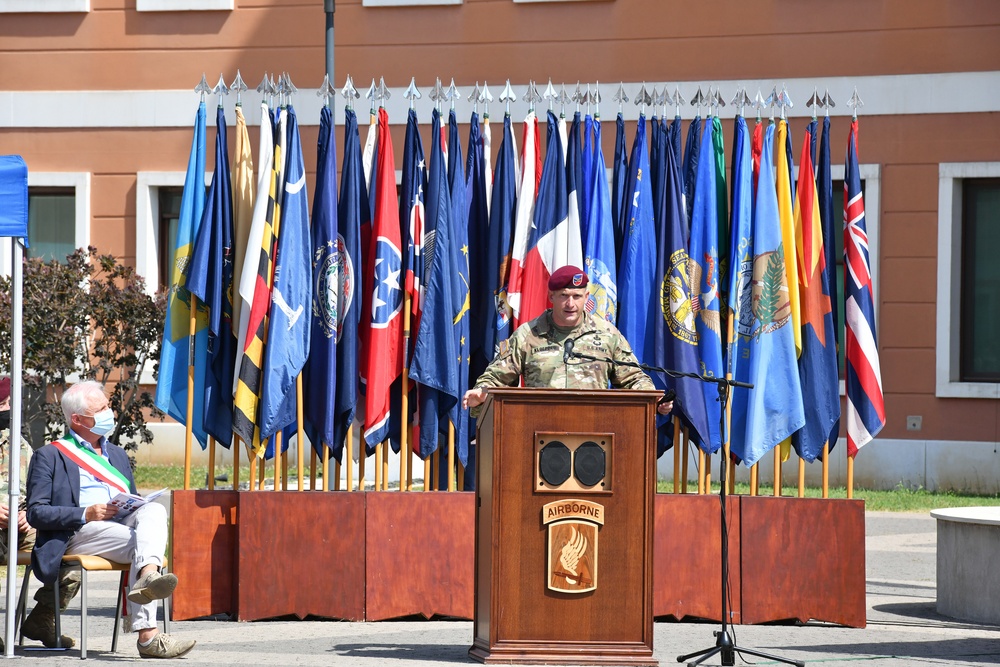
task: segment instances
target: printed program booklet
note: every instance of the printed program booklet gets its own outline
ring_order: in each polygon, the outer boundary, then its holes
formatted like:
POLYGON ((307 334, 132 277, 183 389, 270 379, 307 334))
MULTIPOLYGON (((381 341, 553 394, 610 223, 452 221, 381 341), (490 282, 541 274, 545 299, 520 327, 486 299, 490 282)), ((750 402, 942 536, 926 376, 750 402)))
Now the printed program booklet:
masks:
POLYGON ((163 488, 163 489, 153 492, 144 497, 136 495, 124 493, 120 493, 115 497, 108 503, 119 508, 113 519, 120 522, 133 514, 149 502, 151 502, 161 495, 168 492, 170 488, 163 488))

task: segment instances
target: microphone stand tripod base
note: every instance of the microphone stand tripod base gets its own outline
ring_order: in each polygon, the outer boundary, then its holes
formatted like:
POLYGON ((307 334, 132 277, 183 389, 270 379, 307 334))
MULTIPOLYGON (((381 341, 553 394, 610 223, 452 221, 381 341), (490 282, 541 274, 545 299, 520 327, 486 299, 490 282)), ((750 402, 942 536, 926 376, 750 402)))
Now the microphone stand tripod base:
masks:
MULTIPOLYGON (((729 612, 727 604, 727 597, 729 577, 728 562, 728 539, 726 518, 728 481, 727 476, 728 462, 723 454, 720 469, 720 498, 721 552, 722 628, 714 632, 716 639, 715 645, 689 654, 678 656, 677 662, 687 663, 688 667, 696 667, 717 654, 721 654, 721 665, 728 667, 735 666, 735 653, 750 655, 800 667, 805 667, 805 662, 777 656, 751 649, 737 647, 728 630, 729 624, 729 612), (699 659, 691 661, 694 657, 699 659)), ((726 433, 724 420, 730 392, 730 380, 699 378, 703 381, 713 381, 717 383, 720 403, 720 433, 726 433)))

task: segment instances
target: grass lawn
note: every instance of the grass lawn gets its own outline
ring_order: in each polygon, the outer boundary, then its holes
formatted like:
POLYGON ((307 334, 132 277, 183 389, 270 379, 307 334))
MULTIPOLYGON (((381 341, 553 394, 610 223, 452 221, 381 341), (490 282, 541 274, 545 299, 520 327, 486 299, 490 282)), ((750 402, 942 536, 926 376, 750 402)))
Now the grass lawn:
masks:
MULTIPOLYGON (((928 512, 932 509, 967 506, 1000 506, 1000 495, 985 496, 950 492, 930 492, 923 489, 913 489, 898 487, 892 490, 879 490, 855 489, 854 498, 864 500, 867 511, 928 512)), ((184 489, 183 465, 142 465, 136 471, 135 476, 138 487, 144 490, 154 490, 162 488, 184 489)), ((198 489, 207 487, 207 468, 203 466, 191 467, 190 488, 198 489)), ((218 481, 216 486, 229 486, 232 482, 232 464, 216 466, 216 477, 226 476, 226 481, 218 481)), ((829 494, 831 498, 846 498, 846 488, 831 488, 829 494)), ((658 492, 666 493, 672 490, 672 482, 659 481, 658 492)), ((806 488, 806 497, 821 498, 821 488, 806 488)), ((749 486, 744 483, 736 483, 736 494, 749 494, 749 486)), ((761 496, 772 496, 772 486, 761 484, 759 492, 761 496)), ((289 488, 295 489, 295 469, 293 465, 289 470, 289 488)), ((246 482, 249 477, 249 467, 243 466, 240 473, 240 482, 246 482)), ((796 486, 786 486, 782 495, 793 496, 797 494, 796 486)), ((269 467, 267 473, 269 479, 273 479, 273 468, 269 467)), ((713 485, 713 492, 718 494, 718 483, 713 485)), ((697 486, 689 484, 689 490, 697 486)))

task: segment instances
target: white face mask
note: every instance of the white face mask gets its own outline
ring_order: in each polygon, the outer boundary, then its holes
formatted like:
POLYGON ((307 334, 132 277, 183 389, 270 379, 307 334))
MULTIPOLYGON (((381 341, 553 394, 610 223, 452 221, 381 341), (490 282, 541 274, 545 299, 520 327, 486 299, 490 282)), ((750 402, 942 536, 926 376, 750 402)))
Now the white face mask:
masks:
POLYGON ((114 430, 115 426, 114 414, 110 407, 94 415, 95 424, 89 430, 94 434, 98 436, 105 436, 109 433, 114 430))

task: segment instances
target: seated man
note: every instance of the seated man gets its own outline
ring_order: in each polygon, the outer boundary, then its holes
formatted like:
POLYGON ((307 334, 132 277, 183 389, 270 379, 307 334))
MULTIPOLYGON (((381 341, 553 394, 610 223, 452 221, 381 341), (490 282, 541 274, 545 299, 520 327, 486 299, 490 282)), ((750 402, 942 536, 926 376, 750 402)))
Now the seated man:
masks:
MULTIPOLYGON (((36 530, 26 522, 26 477, 32 451, 26 439, 20 437, 19 478, 20 499, 17 513, 12 515, 7 504, 9 495, 10 411, 10 378, 5 376, 0 379, 0 564, 7 564, 9 528, 12 522, 17 526, 17 550, 22 551, 31 551, 36 541, 36 530)), ((41 641, 50 648, 56 645, 53 604, 53 584, 46 584, 37 590, 35 596, 37 613, 32 614, 22 628, 25 637, 41 641), (52 623, 44 623, 45 618, 51 619, 52 623)), ((80 573, 68 569, 60 577, 61 608, 64 609, 77 592, 80 584, 80 573)), ((72 638, 64 635, 62 639, 62 646, 72 647, 74 643, 72 638)), ((0 639, 0 652, 5 647, 0 639)))
POLYGON ((166 509, 156 503, 148 503, 121 522, 114 520, 118 508, 108 503, 120 492, 137 493, 129 460, 124 450, 108 441, 105 436, 114 430, 114 416, 100 383, 88 381, 71 386, 62 396, 62 407, 69 430, 68 437, 40 448, 34 455, 29 468, 27 486, 28 504, 27 519, 38 531, 32 558, 32 570, 43 584, 51 584, 58 577, 62 557, 67 553, 100 556, 116 562, 132 563, 129 578, 128 609, 132 631, 138 633, 137 647, 141 657, 172 658, 187 654, 196 643, 191 640, 180 640, 158 632, 156 620, 156 601, 171 595, 177 583, 176 575, 160 575, 168 533, 166 509))

